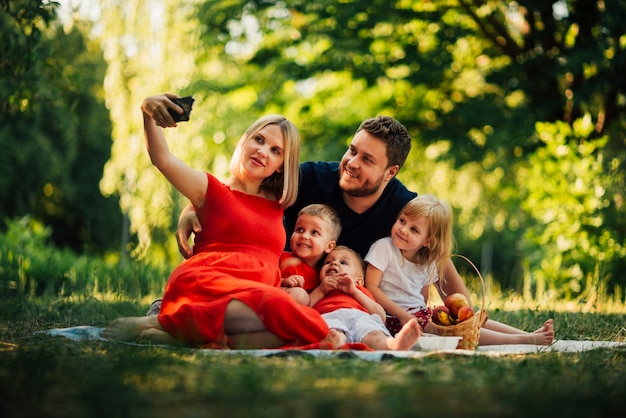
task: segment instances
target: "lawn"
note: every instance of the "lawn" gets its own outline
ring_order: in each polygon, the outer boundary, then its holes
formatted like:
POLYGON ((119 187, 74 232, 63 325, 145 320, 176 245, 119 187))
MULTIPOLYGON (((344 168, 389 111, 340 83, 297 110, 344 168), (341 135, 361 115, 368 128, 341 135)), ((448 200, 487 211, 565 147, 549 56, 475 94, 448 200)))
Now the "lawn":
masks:
MULTIPOLYGON (((351 357, 324 359, 303 355, 285 355, 269 357, 224 354, 208 355, 201 350, 150 346, 138 346, 98 341, 74 342, 61 337, 38 335, 33 332, 51 328, 84 325, 102 326, 117 316, 144 314, 147 303, 60 300, 46 303, 21 300, 1 301, 0 328, 0 417, 288 417, 316 418, 349 417, 477 416, 484 417, 591 417, 622 416, 626 410, 626 349, 601 349, 579 353, 550 353, 515 355, 503 357, 435 355, 414 359, 384 359, 377 363, 351 357)), ((625 341, 624 313, 582 313, 520 309, 512 311, 490 307, 490 317, 524 329, 537 329, 548 316, 554 317, 558 339, 625 341)))

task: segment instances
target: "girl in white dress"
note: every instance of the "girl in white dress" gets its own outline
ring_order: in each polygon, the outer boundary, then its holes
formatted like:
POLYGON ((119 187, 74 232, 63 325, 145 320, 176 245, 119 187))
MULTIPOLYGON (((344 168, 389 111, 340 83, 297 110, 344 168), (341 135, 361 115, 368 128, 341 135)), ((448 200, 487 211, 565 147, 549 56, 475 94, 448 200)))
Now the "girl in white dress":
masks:
MULTIPOLYGON (((386 324, 393 336, 406 323, 415 317, 424 331, 434 333, 434 328, 430 326, 431 310, 427 305, 428 299, 429 285, 440 281, 437 288, 441 297, 458 292, 462 293, 470 300, 467 290, 446 282, 444 272, 444 266, 451 256, 453 244, 452 223, 452 211, 448 203, 432 195, 420 195, 409 201, 401 211, 391 230, 391 235, 374 242, 365 258, 367 264, 365 286, 384 308, 387 314, 386 324)), ((554 339, 553 319, 548 319, 542 327, 533 332, 527 332, 493 320, 487 320, 481 329, 479 340, 479 345, 510 344, 531 344, 550 345, 554 339)))

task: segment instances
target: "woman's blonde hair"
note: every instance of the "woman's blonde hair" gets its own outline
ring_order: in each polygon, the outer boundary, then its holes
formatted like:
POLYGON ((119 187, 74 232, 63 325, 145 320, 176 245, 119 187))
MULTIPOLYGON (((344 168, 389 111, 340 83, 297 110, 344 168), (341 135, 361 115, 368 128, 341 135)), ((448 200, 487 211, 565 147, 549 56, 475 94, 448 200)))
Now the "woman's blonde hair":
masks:
POLYGON ((399 216, 403 215, 411 219, 424 218, 428 219, 429 229, 428 246, 423 247, 420 251, 425 260, 425 264, 435 263, 438 270, 441 264, 451 256, 454 245, 454 238, 452 232, 453 217, 450 205, 445 201, 440 199, 433 195, 426 194, 417 196, 407 203, 400 212, 399 216))
POLYGON ((237 175, 241 174, 242 166, 242 155, 244 146, 257 135, 260 130, 269 125, 276 125, 280 127, 283 135, 285 144, 284 149, 284 154, 283 169, 279 172, 275 172, 271 175, 263 180, 261 187, 273 194, 283 208, 291 206, 295 201, 298 193, 299 175, 300 136, 298 130, 294 124, 283 116, 279 115, 267 115, 254 122, 246 131, 242 136, 237 144, 230 163, 230 171, 232 175, 237 175))

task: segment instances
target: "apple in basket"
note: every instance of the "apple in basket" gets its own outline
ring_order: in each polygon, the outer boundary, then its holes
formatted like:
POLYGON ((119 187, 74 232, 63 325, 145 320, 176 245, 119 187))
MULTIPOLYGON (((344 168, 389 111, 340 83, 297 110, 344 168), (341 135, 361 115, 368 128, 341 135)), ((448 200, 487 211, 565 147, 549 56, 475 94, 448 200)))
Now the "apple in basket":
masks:
POLYGON ((462 306, 458 311, 457 316, 458 322, 462 322, 474 316, 474 312, 473 307, 465 305, 467 306, 462 306))
POLYGON ((444 306, 437 306, 433 309, 432 320, 435 324, 447 326, 460 323, 472 317, 475 313, 468 300, 462 293, 454 293, 445 298, 444 302, 444 306))
POLYGON ((450 313, 454 318, 458 318, 458 313, 461 308, 465 306, 470 306, 468 299, 461 293, 454 293, 447 296, 444 301, 444 305, 449 309, 450 313))

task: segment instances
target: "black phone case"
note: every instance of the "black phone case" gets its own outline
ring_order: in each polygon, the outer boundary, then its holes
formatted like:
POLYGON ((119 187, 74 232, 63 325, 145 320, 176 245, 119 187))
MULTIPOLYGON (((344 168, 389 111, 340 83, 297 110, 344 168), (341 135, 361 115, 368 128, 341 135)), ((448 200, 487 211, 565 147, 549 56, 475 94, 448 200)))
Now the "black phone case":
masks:
POLYGON ((185 97, 174 99, 170 99, 175 103, 183 109, 185 113, 180 114, 174 110, 168 108, 168 111, 174 120, 175 122, 190 121, 190 113, 192 109, 193 104, 195 100, 190 96, 185 97))

